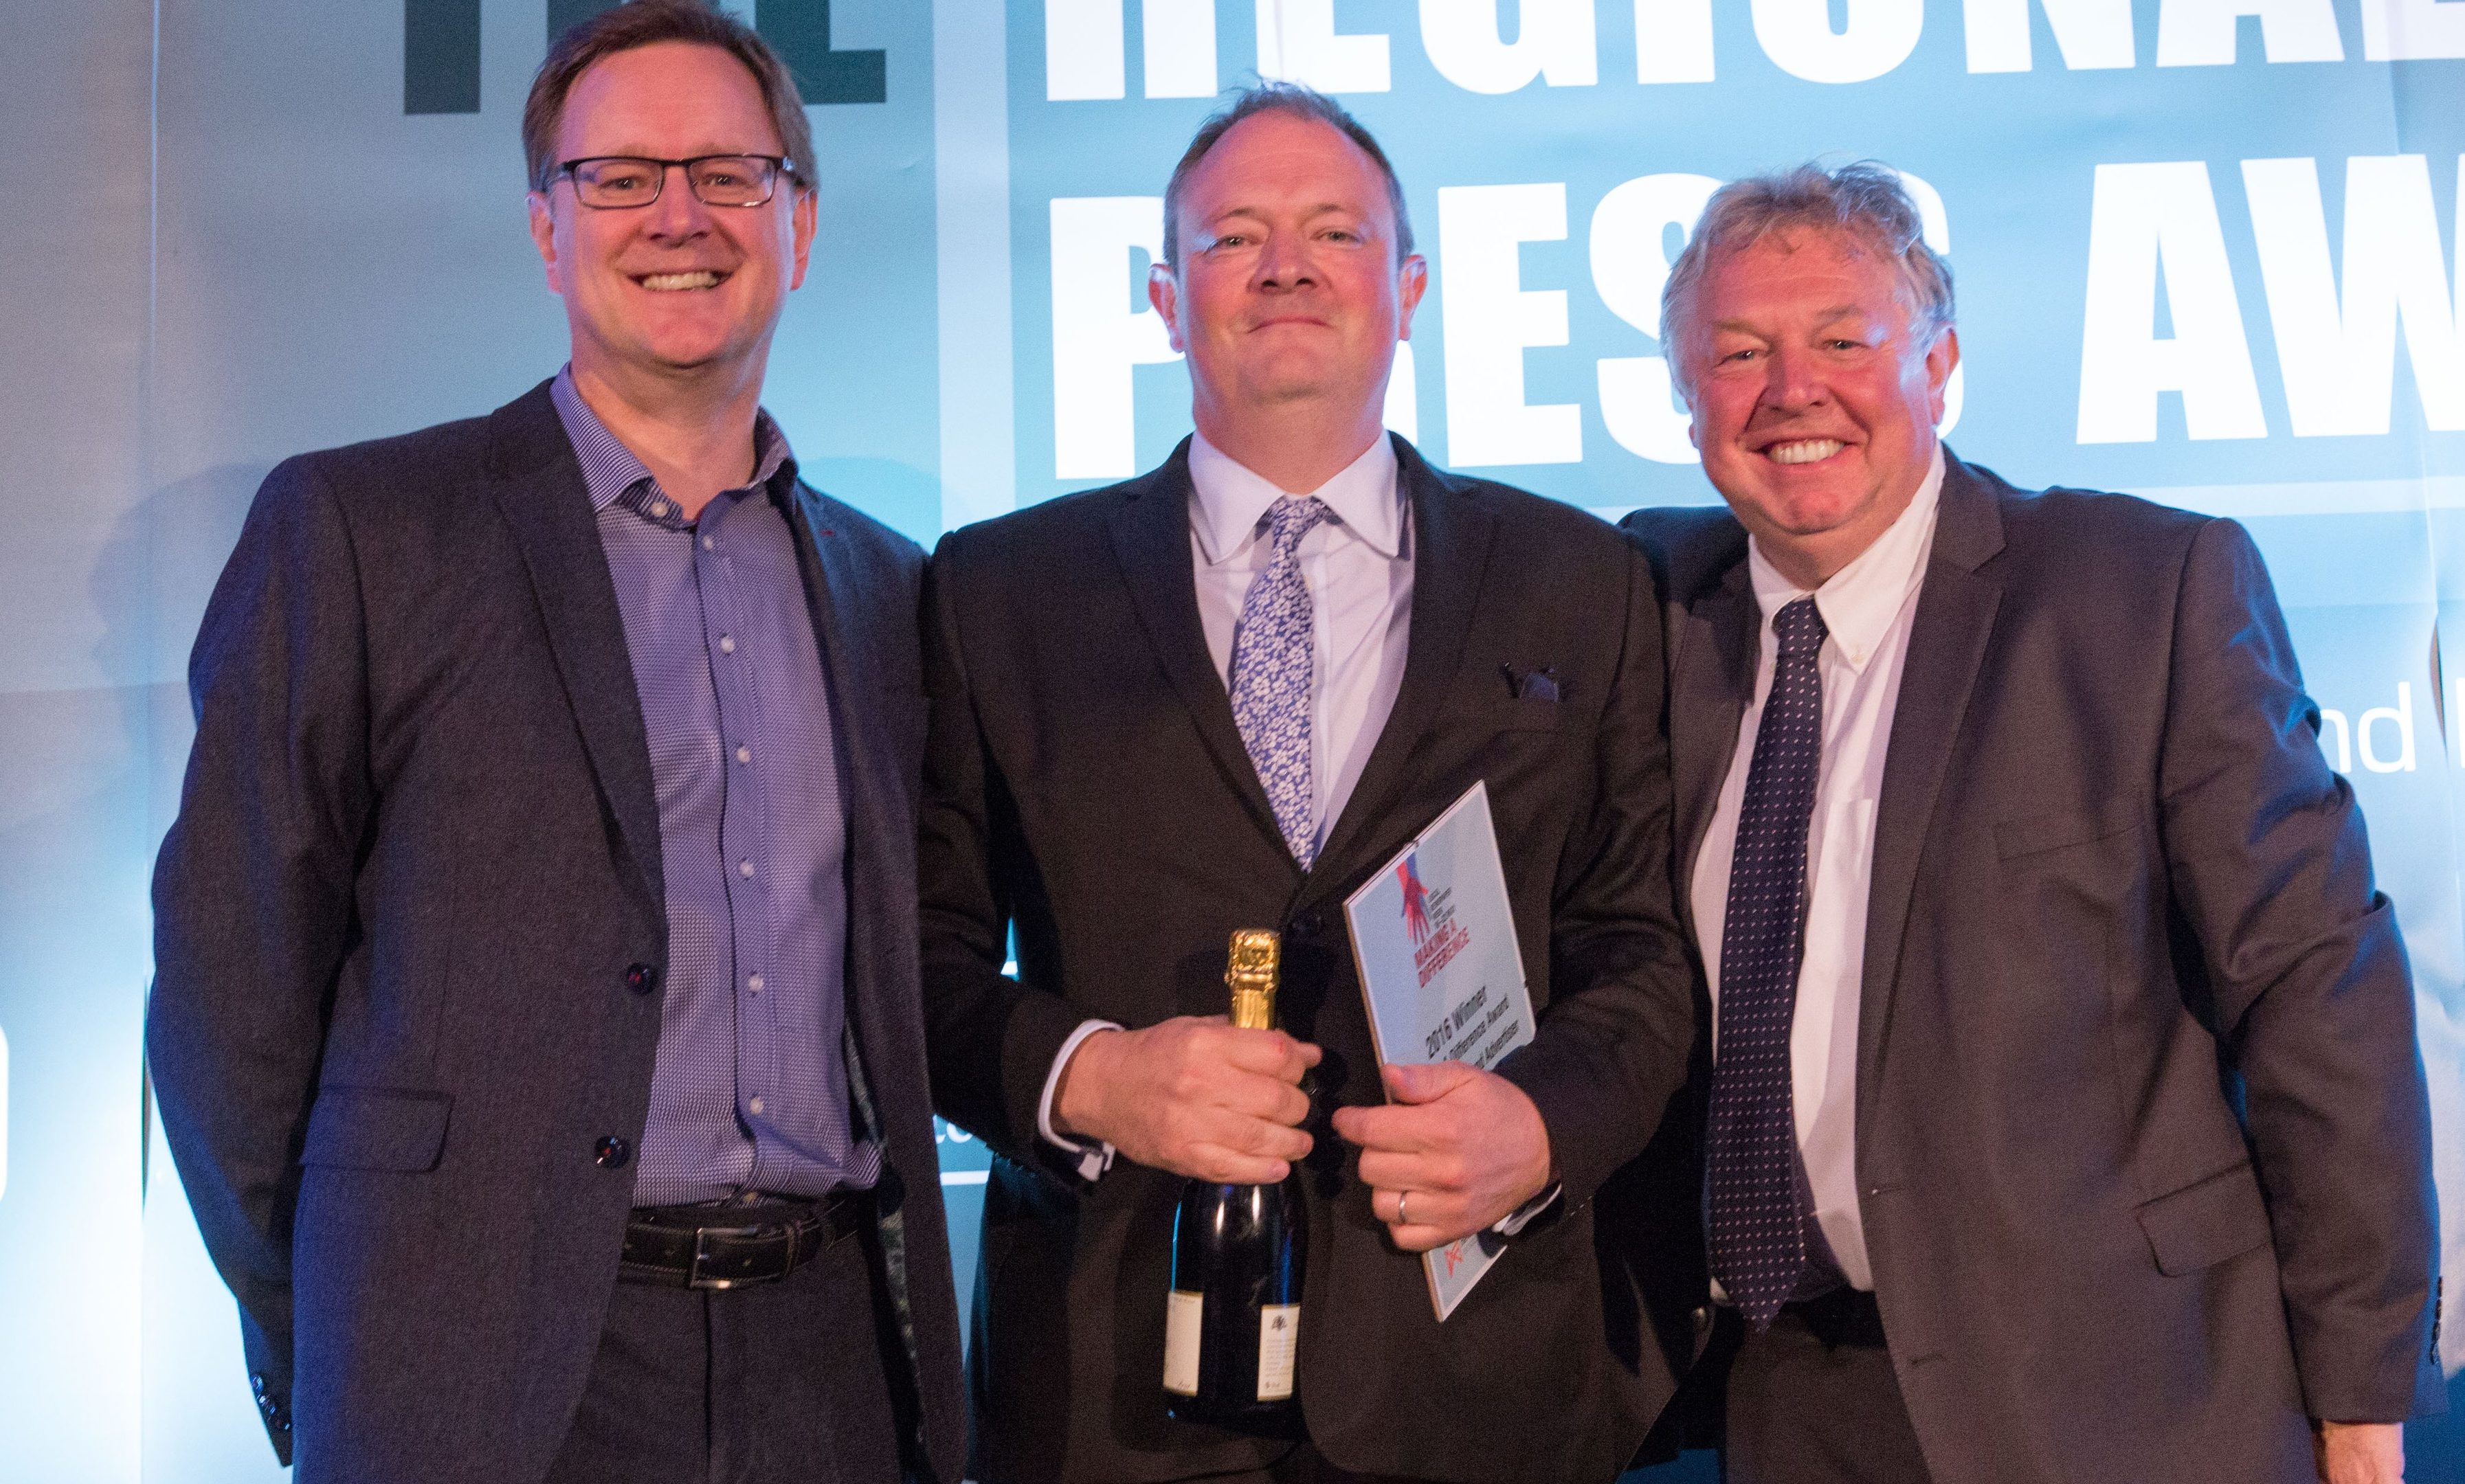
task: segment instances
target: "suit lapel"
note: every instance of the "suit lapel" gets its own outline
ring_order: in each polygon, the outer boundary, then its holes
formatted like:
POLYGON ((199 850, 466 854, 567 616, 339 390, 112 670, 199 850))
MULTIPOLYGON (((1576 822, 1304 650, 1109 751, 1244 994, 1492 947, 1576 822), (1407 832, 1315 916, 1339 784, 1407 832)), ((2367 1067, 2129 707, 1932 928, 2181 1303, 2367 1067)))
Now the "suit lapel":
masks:
POLYGON ((900 771, 886 757, 882 707, 904 699, 884 695, 879 661, 867 625, 849 616, 866 608, 865 575, 851 543, 829 523, 819 495, 799 482, 788 518, 804 574, 820 659, 833 705, 833 731, 844 765, 845 806, 851 862, 860 859, 896 827, 881 817, 899 782, 900 771))
POLYGON ((1743 549, 1739 560, 1723 573, 1721 582, 1693 602, 1679 629, 1670 681, 1669 706, 1677 850, 1674 871, 1675 902, 1689 938, 1695 934, 1691 891, 1697 860, 1733 761, 1743 712, 1750 700, 1757 673, 1760 615, 1743 549))
POLYGON ((652 901, 664 900, 657 807, 643 721, 619 609, 586 484, 544 384, 491 416, 490 490, 521 550, 542 613, 552 652, 603 797, 652 901))
POLYGON ((805 577, 820 653, 840 715, 836 729, 853 773, 861 755, 870 760, 877 738, 871 703, 879 688, 878 662, 864 625, 847 621, 850 605, 862 606, 863 576, 848 542, 829 523, 819 494, 799 482, 788 517, 805 577))
POLYGON ((1887 1042, 1899 960, 1920 861, 1948 765, 1987 651, 2002 591, 2000 582, 1977 570, 2002 549, 2002 530, 1994 491, 1948 454, 1934 541, 1915 616, 1890 735, 1875 829, 1859 1015, 1856 1125, 1859 1147, 1866 1147, 1887 1042))
POLYGON ((886 1136, 865 1075, 864 1055, 876 1037, 902 1025, 899 1016, 877 1012, 878 971, 893 950, 876 936, 899 915, 879 903, 878 894, 911 892, 912 882, 885 867, 884 846, 895 837, 913 835, 913 816, 892 808, 905 788, 900 765, 890 756, 882 708, 907 699, 884 691, 870 626, 853 616, 872 609, 866 573, 851 543, 833 526, 819 494, 799 482, 788 515, 832 706, 832 733, 842 762, 842 796, 847 834, 847 899, 850 918, 846 970, 850 1074, 874 1137, 886 1136))
MULTIPOLYGON (((1319 857, 1321 867, 1340 867, 1366 844, 1402 843, 1387 826, 1393 798, 1408 780, 1410 756, 1432 721, 1451 679, 1458 671, 1477 603, 1497 522, 1496 516, 1451 487, 1405 440, 1397 438, 1398 478, 1411 502, 1412 587, 1409 646, 1404 675, 1387 722, 1319 857)), ((1340 869, 1313 874, 1339 882, 1347 875, 1340 869)))
POLYGON ((1154 653, 1182 700, 1227 786, 1238 795, 1255 823, 1284 853, 1283 837, 1238 732, 1226 687, 1210 653, 1198 614, 1188 510, 1191 492, 1187 439, 1163 467, 1126 491, 1113 522, 1115 549, 1137 613, 1154 653))

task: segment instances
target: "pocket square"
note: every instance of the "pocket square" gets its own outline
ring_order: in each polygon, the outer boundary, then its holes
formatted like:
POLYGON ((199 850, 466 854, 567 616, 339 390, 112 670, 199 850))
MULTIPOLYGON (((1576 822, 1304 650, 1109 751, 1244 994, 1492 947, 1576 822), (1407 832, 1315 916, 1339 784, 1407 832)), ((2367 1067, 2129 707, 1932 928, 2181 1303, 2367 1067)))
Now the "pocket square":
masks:
POLYGON ((1562 699, 1561 686, 1553 668, 1521 669, 1510 663, 1500 665, 1512 693, 1518 699, 1535 699, 1556 703, 1562 699))

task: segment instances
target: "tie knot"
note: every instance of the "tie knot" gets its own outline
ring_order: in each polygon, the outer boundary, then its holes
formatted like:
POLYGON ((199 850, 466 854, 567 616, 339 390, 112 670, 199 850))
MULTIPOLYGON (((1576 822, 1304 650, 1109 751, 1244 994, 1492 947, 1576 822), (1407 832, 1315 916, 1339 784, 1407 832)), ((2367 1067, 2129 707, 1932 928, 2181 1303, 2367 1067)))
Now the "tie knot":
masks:
POLYGON ((1784 657, 1795 657, 1818 651, 1828 635, 1828 629, 1812 596, 1795 600, 1784 606, 1774 617, 1774 629, 1779 654, 1784 657))
POLYGON ((1314 497, 1284 496, 1276 501, 1269 511, 1270 534, 1277 555, 1289 554, 1311 529, 1331 517, 1332 511, 1328 505, 1314 497))

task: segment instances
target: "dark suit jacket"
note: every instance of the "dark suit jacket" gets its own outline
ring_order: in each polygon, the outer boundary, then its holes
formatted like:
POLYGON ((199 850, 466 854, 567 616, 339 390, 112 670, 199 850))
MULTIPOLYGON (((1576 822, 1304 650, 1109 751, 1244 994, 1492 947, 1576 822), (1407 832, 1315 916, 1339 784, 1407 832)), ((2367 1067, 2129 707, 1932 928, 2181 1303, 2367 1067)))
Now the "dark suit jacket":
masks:
MULTIPOLYGON (((281 1452, 294 1415, 300 1481, 537 1481, 569 1425, 595 1351, 636 1172, 594 1163, 597 1141, 643 1134, 661 1000, 628 986, 633 967, 663 968, 665 930, 657 805, 618 608, 581 473, 544 385, 490 416, 285 462, 267 478, 208 610, 191 667, 199 724, 182 805, 156 869, 157 963, 147 1043, 167 1133, 211 1254, 240 1301, 247 1356, 281 1452)), ((955 1477, 963 1438, 956 1326, 917 1000, 912 857, 922 716, 916 628, 922 553, 849 507, 800 485, 794 526, 822 650, 839 703, 851 817, 850 1064, 887 1158, 880 1194, 891 1283, 905 1323, 904 1416, 931 1476, 955 1477)))
POLYGON ((1262 925, 1286 934, 1280 1022, 1326 1051, 1317 1079, 1299 1395, 1315 1444, 1346 1469, 1448 1479, 1561 1483, 1613 1474, 1670 1392, 1674 1362, 1643 1335, 1630 1303, 1606 1320, 1588 1203, 1603 1179, 1640 1148, 1679 1084, 1692 1033, 1688 973, 1669 905, 1658 617, 1640 553, 1588 515, 1506 487, 1436 474, 1399 439, 1400 478, 1413 508, 1415 576, 1409 659, 1391 716, 1314 870, 1303 875, 1283 846, 1204 641, 1193 583, 1187 448, 1143 478, 1037 506, 946 537, 932 565, 927 674, 933 710, 922 855, 927 1012, 937 1105, 999 1155, 988 1191, 971 1361, 981 1478, 1150 1480, 1256 1466, 1281 1447, 1167 1420, 1161 1382, 1170 1228, 1183 1179, 1123 1161, 1090 1187, 1061 1174, 1035 1134, 1037 1102, 1056 1050, 1085 1016, 1143 1027, 1176 1015, 1223 1013, 1229 932, 1262 925), (1420 1260, 1391 1248, 1326 1114, 1383 1097, 1340 903, 1478 778, 1487 779, 1539 1031, 1503 1068, 1544 1116, 1566 1194, 1562 1218, 1522 1237, 1443 1327, 1434 1321, 1420 1260), (1560 699, 1519 695, 1503 668, 1555 671, 1560 699), (1013 926, 1019 973, 1000 973, 1013 926))
MULTIPOLYGON (((1877 805, 1860 1008, 1855 1124, 1860 1207, 1892 1358, 1933 1475, 1943 1484, 2104 1484, 2126 1479, 2238 1484, 2311 1477, 2306 1417, 2394 1421, 2440 1394, 2429 1340, 2434 1251, 2427 1105, 2407 963, 2388 901, 2374 891, 2362 820, 2345 782, 2329 771, 2265 567, 2240 526, 2123 497, 2066 490, 2028 493, 1949 457, 1877 805)), ((1754 682, 1760 622, 1742 529, 1725 510, 1639 512, 1627 521, 1651 549, 1667 596, 1678 898, 1682 903, 1754 682)))

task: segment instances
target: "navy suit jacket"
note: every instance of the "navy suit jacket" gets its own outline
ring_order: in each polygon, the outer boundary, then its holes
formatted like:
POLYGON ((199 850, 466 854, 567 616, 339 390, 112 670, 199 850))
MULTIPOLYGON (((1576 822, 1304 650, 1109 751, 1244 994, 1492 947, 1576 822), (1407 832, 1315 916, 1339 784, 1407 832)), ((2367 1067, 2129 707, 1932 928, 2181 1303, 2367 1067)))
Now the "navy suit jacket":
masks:
MULTIPOLYGON (((665 931, 658 818, 644 731, 616 602, 583 477, 544 385, 490 416, 286 461, 266 479, 209 608, 191 663, 198 729, 179 814, 156 867, 157 968, 146 1043, 168 1141, 213 1259, 239 1300, 248 1362, 276 1444, 305 1484, 539 1480, 581 1399, 613 1283, 635 1172, 595 1160, 601 1140, 641 1138, 659 1027, 665 931)), ((860 1111, 887 1152, 878 1206, 901 1354, 888 1357, 916 1473, 954 1479, 964 1448, 957 1333, 919 1012, 914 848, 924 713, 917 629, 922 556, 915 544, 801 484, 793 526, 822 652, 839 704, 850 811, 849 1057, 860 1111)))
MULTIPOLYGON (((2265 567, 2239 525, 2120 496, 2059 489, 2029 493, 1950 456, 1918 604, 1874 822, 1854 1125, 1860 1209, 1892 1360, 1932 1476, 1943 1484, 2242 1483, 2313 1478, 2307 1417, 2389 1422, 2441 1403, 2432 1338, 2435 1250, 2427 1098, 2406 957, 2388 900, 2375 891, 2361 815, 2346 782, 2330 771, 2265 567)), ((1683 903, 1756 677, 1760 620, 1740 523, 1715 509, 1639 511, 1626 521, 1650 551, 1666 601, 1677 900, 1683 903)), ((1671 1274, 1658 1243, 1700 1218, 1700 1166, 1661 1163, 1662 1199, 1637 1271, 1671 1274)))

